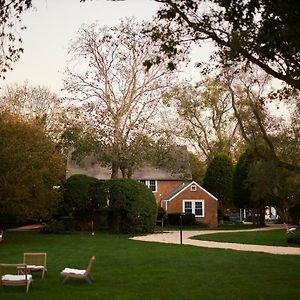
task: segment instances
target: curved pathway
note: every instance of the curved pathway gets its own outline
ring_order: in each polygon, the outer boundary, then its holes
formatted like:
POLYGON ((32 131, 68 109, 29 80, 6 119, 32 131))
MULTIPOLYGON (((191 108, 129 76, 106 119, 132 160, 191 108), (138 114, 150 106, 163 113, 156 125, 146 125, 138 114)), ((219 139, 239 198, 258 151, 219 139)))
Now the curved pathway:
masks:
MULTIPOLYGON (((197 235, 210 234, 228 232, 238 232, 261 231, 284 229, 283 225, 277 225, 263 228, 247 230, 222 230, 182 231, 182 244, 187 245, 191 245, 200 247, 215 248, 227 249, 243 251, 263 252, 267 253, 285 255, 300 255, 300 248, 294 247, 271 246, 259 245, 247 244, 229 243, 209 241, 194 240, 190 238, 197 235)), ((171 231, 169 232, 159 233, 142 236, 133 237, 131 239, 140 241, 155 242, 176 244, 180 244, 180 231, 171 231)))

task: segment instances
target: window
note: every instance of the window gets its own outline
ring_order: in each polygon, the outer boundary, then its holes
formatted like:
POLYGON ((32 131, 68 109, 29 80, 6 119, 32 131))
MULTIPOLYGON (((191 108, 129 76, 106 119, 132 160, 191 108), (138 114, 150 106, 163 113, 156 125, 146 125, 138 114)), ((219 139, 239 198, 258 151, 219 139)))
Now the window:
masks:
POLYGON ((156 192, 156 181, 154 180, 149 180, 149 188, 150 188, 152 192, 156 192))
POLYGON ((139 181, 143 183, 153 192, 157 192, 157 181, 155 180, 141 180, 139 181))
POLYGON ((192 186, 191 184, 190 190, 194 192, 195 191, 197 191, 197 186, 193 184, 192 186))
POLYGON ((183 212, 186 213, 191 213, 195 215, 197 217, 204 217, 204 200, 183 200, 183 212))
POLYGON ((203 214, 203 202, 198 201, 196 202, 195 203, 195 215, 202 216, 203 214))
POLYGON ((192 202, 190 201, 186 201, 184 204, 184 212, 187 213, 192 214, 192 202))

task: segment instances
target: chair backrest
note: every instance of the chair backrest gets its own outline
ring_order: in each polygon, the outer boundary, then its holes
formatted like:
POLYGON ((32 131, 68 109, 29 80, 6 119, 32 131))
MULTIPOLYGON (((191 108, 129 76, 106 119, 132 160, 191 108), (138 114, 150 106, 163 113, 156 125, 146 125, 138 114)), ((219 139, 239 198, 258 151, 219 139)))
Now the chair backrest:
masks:
POLYGON ((46 266, 47 260, 47 253, 41 252, 38 252, 34 253, 24 253, 23 259, 23 263, 29 265, 37 265, 46 266))
POLYGON ((95 259, 95 256, 92 256, 90 259, 90 260, 85 272, 85 275, 88 275, 90 273, 92 265, 95 259))

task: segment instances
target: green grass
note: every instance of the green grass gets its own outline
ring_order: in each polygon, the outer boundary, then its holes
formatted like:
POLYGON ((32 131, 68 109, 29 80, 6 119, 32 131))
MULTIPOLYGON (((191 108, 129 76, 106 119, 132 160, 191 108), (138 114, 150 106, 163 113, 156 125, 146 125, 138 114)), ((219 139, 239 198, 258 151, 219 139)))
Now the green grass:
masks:
MULTIPOLYGON (((265 226, 250 224, 237 223, 233 223, 231 224, 221 224, 216 227, 213 227, 213 228, 201 225, 194 225, 186 226, 188 225, 183 226, 183 230, 231 230, 242 230, 240 229, 246 230, 264 227, 265 226)), ((180 230, 180 226, 178 225, 166 225, 168 226, 164 226, 163 230, 166 231, 176 230, 180 230)), ((156 226, 156 231, 158 232, 162 231, 162 230, 161 226, 156 226)))
POLYGON ((295 244, 287 243, 287 235, 285 230, 274 230, 270 231, 266 231, 248 232, 219 233, 213 234, 201 235, 193 237, 193 239, 203 240, 210 241, 227 242, 247 244, 267 245, 277 246, 300 247, 300 244, 295 244))
POLYGON ((28 299, 32 300, 87 299, 144 299, 222 299, 226 300, 243 299, 299 299, 300 287, 300 256, 286 256, 217 249, 211 249, 182 245, 175 245, 143 242, 130 240, 124 235, 113 235, 97 231, 94 237, 86 233, 78 233, 67 235, 45 235, 33 232, 5 232, 5 241, 0 244, 0 262, 15 263, 22 261, 23 252, 44 251, 48 253, 48 274, 45 279, 41 280, 39 274, 34 274, 34 283, 26 296, 24 287, 10 287, 0 288, 0 299, 28 299), (95 255, 96 259, 92 272, 94 279, 94 285, 88 285, 85 281, 71 280, 63 285, 59 273, 64 267, 85 268, 91 255, 95 255))

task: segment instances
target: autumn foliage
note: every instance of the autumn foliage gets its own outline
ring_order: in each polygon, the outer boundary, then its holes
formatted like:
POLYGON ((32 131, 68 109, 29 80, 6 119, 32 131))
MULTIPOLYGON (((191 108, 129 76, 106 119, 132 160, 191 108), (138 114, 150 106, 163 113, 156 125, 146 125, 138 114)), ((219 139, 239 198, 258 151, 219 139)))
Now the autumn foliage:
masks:
POLYGON ((51 214, 60 196, 58 190, 52 187, 59 184, 65 173, 65 167, 63 158, 53 142, 46 136, 41 126, 34 121, 25 121, 14 115, 5 112, 0 114, 0 221, 0 226, 9 226, 32 220, 49 217, 51 214))

